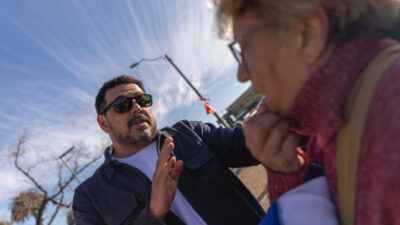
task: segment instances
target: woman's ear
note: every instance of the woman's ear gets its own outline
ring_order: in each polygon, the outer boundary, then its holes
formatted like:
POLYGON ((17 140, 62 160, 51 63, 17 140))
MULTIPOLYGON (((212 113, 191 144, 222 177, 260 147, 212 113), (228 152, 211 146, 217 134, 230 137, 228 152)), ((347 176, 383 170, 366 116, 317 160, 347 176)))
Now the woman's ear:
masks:
POLYGON ((329 22, 328 16, 324 8, 319 8, 311 17, 303 21, 303 30, 302 34, 303 40, 302 44, 303 50, 303 57, 306 64, 313 64, 317 62, 321 58, 324 51, 328 44, 329 22))
POLYGON ((99 115, 98 114, 97 119, 98 124, 102 130, 106 133, 109 133, 110 129, 109 128, 108 122, 105 116, 106 115, 99 115))

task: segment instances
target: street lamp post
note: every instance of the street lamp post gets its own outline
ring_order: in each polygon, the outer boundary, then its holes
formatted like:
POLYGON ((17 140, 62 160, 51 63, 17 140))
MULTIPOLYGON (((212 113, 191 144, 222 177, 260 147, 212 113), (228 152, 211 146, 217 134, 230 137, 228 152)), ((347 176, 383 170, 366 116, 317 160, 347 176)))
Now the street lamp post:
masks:
MULTIPOLYGON (((166 54, 163 56, 161 56, 156 58, 150 59, 146 59, 144 58, 135 63, 133 63, 130 67, 131 69, 139 65, 141 62, 146 61, 155 61, 161 59, 167 60, 178 73, 186 82, 192 89, 197 95, 200 99, 200 100, 204 102, 205 106, 209 105, 207 101, 193 85, 181 71, 175 64, 170 57, 166 54)), ((230 128, 229 124, 221 117, 218 114, 214 109, 212 113, 213 114, 214 114, 217 119, 221 124, 227 128, 230 128)))

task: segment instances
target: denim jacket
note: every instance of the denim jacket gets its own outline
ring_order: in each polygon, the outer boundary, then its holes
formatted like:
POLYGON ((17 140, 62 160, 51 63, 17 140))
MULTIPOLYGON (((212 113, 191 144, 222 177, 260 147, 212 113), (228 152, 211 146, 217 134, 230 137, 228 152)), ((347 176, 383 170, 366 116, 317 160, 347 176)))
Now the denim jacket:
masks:
MULTIPOLYGON (((173 137, 175 147, 173 153, 178 160, 183 160, 184 166, 178 185, 179 189, 191 205, 208 225, 247 225, 258 224, 264 215, 264 211, 249 191, 231 171, 228 167, 241 167, 255 165, 259 162, 253 158, 245 146, 244 137, 241 128, 228 129, 198 122, 180 121, 174 125, 161 129, 156 136, 157 148, 159 152, 166 137, 173 137)), ((121 163, 110 159, 114 149, 110 146, 105 151, 105 161, 90 178, 80 185, 75 191, 73 206, 75 221, 77 225, 104 225, 163 224, 174 225, 184 224, 179 218, 170 211, 166 216, 165 223, 157 221, 150 212, 149 205, 151 194, 151 181, 139 170, 129 165, 121 163)))

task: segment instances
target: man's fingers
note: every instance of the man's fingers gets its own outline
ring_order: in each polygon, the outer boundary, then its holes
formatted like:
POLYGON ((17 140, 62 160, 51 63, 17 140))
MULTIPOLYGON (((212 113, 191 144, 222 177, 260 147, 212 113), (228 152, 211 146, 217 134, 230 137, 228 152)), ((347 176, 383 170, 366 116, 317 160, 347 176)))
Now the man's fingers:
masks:
POLYGON ((167 162, 170 157, 170 155, 174 147, 173 140, 171 137, 168 137, 165 141, 161 149, 161 151, 158 160, 157 164, 163 166, 164 166, 166 162, 167 162))
POLYGON ((168 162, 166 166, 160 171, 159 180, 161 184, 166 184, 169 176, 172 169, 176 163, 176 159, 175 157, 171 157, 171 158, 168 162))
POLYGON ((170 174, 171 178, 175 180, 176 181, 178 181, 183 168, 183 162, 184 161, 181 160, 177 161, 172 169, 171 173, 170 174))
POLYGON ((154 175, 154 177, 158 176, 160 172, 165 166, 170 157, 170 155, 174 147, 173 140, 171 137, 168 137, 165 141, 161 149, 161 151, 157 160, 156 167, 154 175))

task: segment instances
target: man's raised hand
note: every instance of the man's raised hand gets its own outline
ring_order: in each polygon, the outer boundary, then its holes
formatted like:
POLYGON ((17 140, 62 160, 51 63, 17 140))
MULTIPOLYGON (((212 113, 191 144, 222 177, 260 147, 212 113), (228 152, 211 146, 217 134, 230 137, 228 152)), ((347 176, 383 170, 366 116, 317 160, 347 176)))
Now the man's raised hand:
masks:
POLYGON ((149 207, 152 214, 160 221, 164 221, 165 216, 169 211, 176 193, 179 179, 183 167, 183 163, 181 160, 177 161, 175 157, 169 157, 174 147, 173 141, 171 137, 168 137, 165 141, 162 147, 161 152, 158 158, 155 171, 153 176, 152 183, 152 191, 150 203, 149 207))

